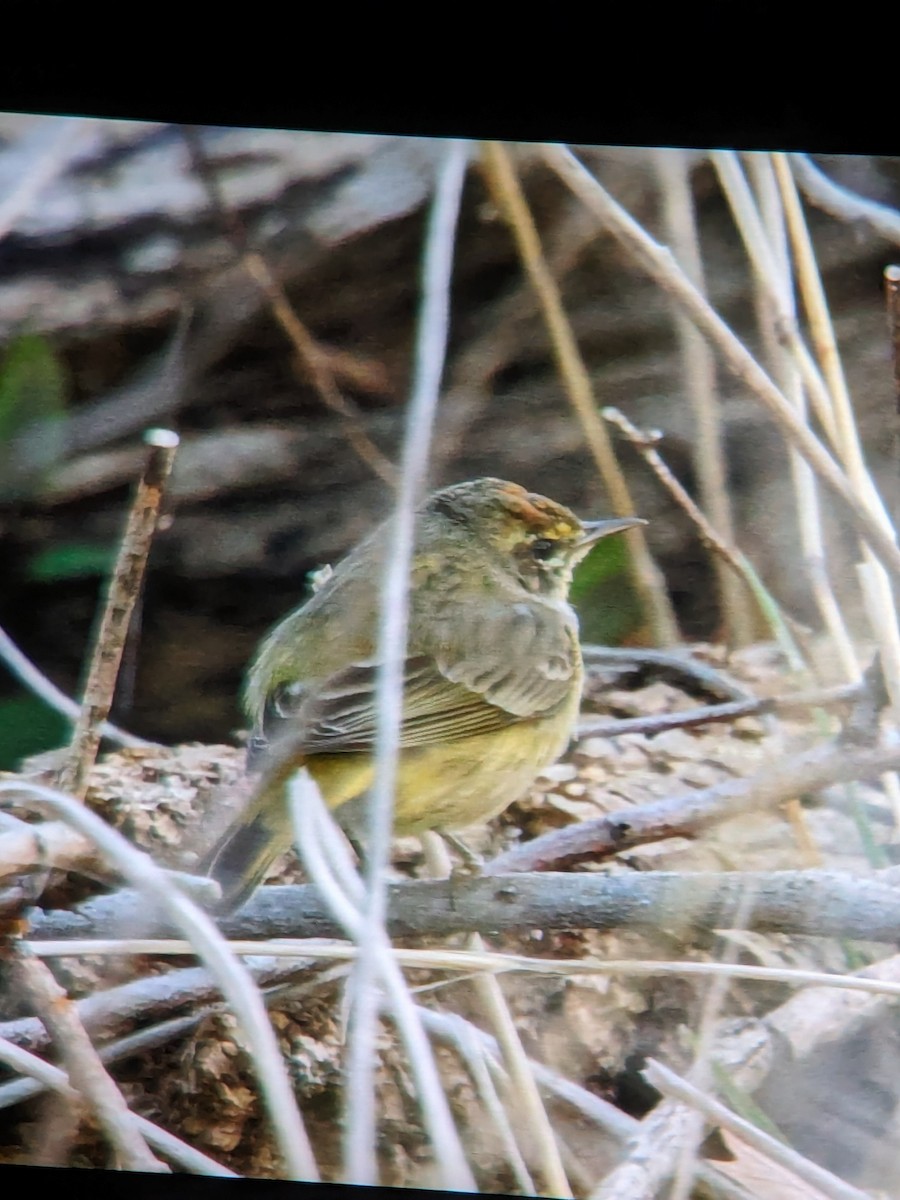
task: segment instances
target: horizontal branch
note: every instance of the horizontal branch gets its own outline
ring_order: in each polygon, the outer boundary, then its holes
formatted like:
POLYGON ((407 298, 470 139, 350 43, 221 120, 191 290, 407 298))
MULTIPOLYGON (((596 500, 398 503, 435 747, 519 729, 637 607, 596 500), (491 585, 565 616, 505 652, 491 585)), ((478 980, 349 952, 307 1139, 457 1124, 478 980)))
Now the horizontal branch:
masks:
MULTIPOLYGON (((536 928, 559 930, 590 928, 604 931, 624 927, 664 928, 685 934, 694 929, 730 928, 738 921, 740 928, 894 942, 900 935, 900 891, 873 877, 823 871, 591 874, 538 873, 468 879, 414 880, 390 886, 388 928, 393 937, 427 936, 476 931, 489 933, 536 928)), ((219 923, 223 934, 232 939, 335 937, 343 933, 312 885, 262 887, 242 910, 219 923)), ((161 919, 151 925, 146 899, 126 891, 88 901, 75 911, 35 912, 28 935, 34 941, 53 939, 166 936, 173 932, 161 919)))

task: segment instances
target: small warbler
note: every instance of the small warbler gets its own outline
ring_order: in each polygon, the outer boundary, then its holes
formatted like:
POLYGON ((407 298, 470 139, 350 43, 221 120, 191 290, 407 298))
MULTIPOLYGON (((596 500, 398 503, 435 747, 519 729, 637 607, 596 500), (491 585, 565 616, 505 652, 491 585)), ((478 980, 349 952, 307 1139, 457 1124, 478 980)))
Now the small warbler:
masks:
MULTIPOLYGON (((583 523, 564 506, 508 481, 485 478, 437 490, 418 509, 408 600, 409 612, 394 820, 397 835, 458 829, 492 818, 523 794, 536 775, 566 749, 579 709, 583 677, 577 618, 567 599, 574 567, 600 538, 646 522, 634 517, 583 523)), ((263 642, 250 669, 244 699, 252 727, 248 766, 263 766, 264 780, 246 809, 213 848, 202 866, 222 887, 224 908, 234 908, 249 896, 293 838, 283 784, 301 765, 309 771, 338 820, 350 832, 365 830, 365 796, 374 776, 379 585, 390 544, 387 521, 346 557, 305 604, 287 616, 263 642)))

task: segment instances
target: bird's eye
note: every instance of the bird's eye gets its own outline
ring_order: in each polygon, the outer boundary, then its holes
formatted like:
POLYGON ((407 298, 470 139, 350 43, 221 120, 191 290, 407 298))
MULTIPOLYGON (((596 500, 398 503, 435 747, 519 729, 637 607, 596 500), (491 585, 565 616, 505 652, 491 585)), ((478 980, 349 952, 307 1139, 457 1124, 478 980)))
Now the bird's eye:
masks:
POLYGON ((532 555, 539 560, 546 560, 552 556, 556 549, 556 544, 552 539, 541 538, 535 540, 531 546, 532 555))

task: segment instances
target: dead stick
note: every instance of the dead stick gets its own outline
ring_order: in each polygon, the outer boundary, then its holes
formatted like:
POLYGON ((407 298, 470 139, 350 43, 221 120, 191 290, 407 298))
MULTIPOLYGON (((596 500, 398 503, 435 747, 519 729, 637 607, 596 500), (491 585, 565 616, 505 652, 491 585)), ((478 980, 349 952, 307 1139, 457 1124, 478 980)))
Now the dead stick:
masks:
MULTIPOLYGON (((893 943, 900 939, 900 893, 889 870, 862 877, 850 873, 809 869, 772 872, 624 872, 611 875, 598 872, 528 872, 500 876, 487 872, 473 879, 410 880, 388 887, 388 928, 392 938, 439 937, 462 932, 500 933, 532 929, 559 930, 666 929, 688 938, 693 930, 735 928, 826 937, 846 937, 893 943), (753 907, 748 914, 745 895, 753 894, 753 907)), ((145 900, 137 893, 123 891, 89 900, 74 911, 32 912, 28 937, 37 954, 50 941, 56 954, 66 948, 88 954, 90 942, 120 938, 122 928, 137 931, 141 953, 151 953, 147 940, 179 936, 162 918, 148 914, 145 900)), ((222 934, 232 940, 257 942, 262 955, 266 938, 335 938, 342 931, 313 885, 270 885, 261 887, 243 909, 219 922, 222 934)), ((111 992, 91 1002, 91 1031, 120 1006, 111 992)), ((0 1035, 17 1040, 34 1036, 29 1023, 16 1020, 0 1024, 0 1035)), ((171 985, 145 981, 154 1006, 159 1007, 158 989, 171 985)))
POLYGON ((720 723, 748 716, 761 716, 773 713, 843 704, 859 699, 862 690, 859 684, 847 684, 772 697, 751 698, 675 712, 620 719, 598 716, 582 717, 577 726, 577 737, 582 738, 590 736, 611 738, 627 733, 640 733, 650 736, 675 728, 688 728, 713 723, 720 723))
POLYGON ((726 543, 672 472, 654 446, 663 436, 657 431, 641 431, 615 407, 606 407, 601 411, 604 419, 616 425, 626 436, 676 502, 696 524, 702 541, 710 548, 721 556, 730 567, 741 576, 753 595, 765 622, 771 627, 780 647, 792 669, 799 670, 804 665, 802 656, 789 627, 788 621, 757 574, 751 562, 739 551, 726 543))
POLYGON ((900 414, 900 265, 888 265, 884 271, 888 319, 891 344, 894 383, 898 414, 900 414))
POLYGON ((156 528, 164 485, 170 473, 179 438, 173 431, 153 428, 145 433, 144 440, 150 447, 150 453, 131 508, 105 605, 98 627, 80 714, 74 728, 69 760, 60 775, 59 788, 83 799, 89 773, 94 764, 101 737, 101 727, 110 713, 119 668, 132 612, 139 593, 152 538, 156 528))
POLYGON ((116 1152, 121 1168, 128 1169, 167 1173, 168 1168, 153 1155, 139 1130, 122 1094, 103 1066, 77 1013, 76 1007, 57 982, 47 966, 33 955, 23 944, 16 943, 10 961, 11 974, 19 992, 33 1002, 41 1019, 54 1040, 63 1059, 70 1083, 89 1103, 116 1152))

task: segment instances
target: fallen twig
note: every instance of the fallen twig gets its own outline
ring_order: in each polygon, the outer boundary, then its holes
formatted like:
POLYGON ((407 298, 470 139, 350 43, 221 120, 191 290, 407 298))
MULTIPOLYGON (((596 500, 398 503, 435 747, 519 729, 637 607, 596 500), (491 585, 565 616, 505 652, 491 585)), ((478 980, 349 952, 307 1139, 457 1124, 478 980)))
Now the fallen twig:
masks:
POLYGON ((577 737, 598 736, 611 738, 628 733, 640 733, 650 736, 674 728, 689 728, 707 724, 730 721, 749 716, 761 716, 777 712, 823 708, 836 704, 846 704, 860 697, 862 687, 858 684, 847 684, 829 688, 818 689, 779 696, 761 697, 667 713, 616 719, 603 716, 582 717, 577 726, 577 737))
POLYGON ((573 866, 582 862, 598 860, 634 846, 674 836, 692 836, 712 824, 749 811, 762 811, 835 783, 875 777, 900 766, 900 746, 854 749, 840 742, 830 742, 783 759, 747 778, 734 779, 712 786, 621 811, 550 832, 504 853, 485 865, 484 874, 504 874, 515 871, 534 871, 573 866))
POLYGON ((582 645, 583 660, 589 665, 619 664, 642 670, 651 670, 661 678, 672 678, 678 687, 692 695, 708 695, 725 700, 740 700, 753 698, 746 688, 730 678, 727 673, 696 658, 688 651, 666 651, 636 647, 610 647, 587 643, 582 645))
MULTIPOLYGON (((692 442, 692 462, 697 479, 702 506, 727 543, 735 542, 732 501, 727 484, 727 468, 722 407, 717 393, 716 366, 711 348, 694 324, 678 305, 672 305, 672 315, 679 347, 683 390, 693 416, 695 436, 692 442)), ((695 203, 691 187, 691 156, 686 150, 660 149, 653 154, 667 240, 682 268, 701 293, 707 293, 695 203)), ((753 605, 743 581, 732 574, 721 559, 713 558, 713 564, 717 577, 721 612, 732 643, 740 646, 752 643, 755 624, 753 605)))
POLYGON ((25 872, 51 869, 80 871, 91 876, 103 871, 104 865, 92 842, 74 831, 63 822, 45 822, 30 824, 10 817, 11 826, 4 823, 0 832, 0 879, 25 872))
POLYGON ((245 968, 230 954, 212 920, 172 883, 171 878, 146 854, 134 847, 119 833, 74 798, 53 789, 21 781, 10 783, 0 781, 0 794, 25 793, 39 799, 44 806, 83 835, 91 838, 121 873, 138 891, 140 899, 133 919, 145 921, 147 910, 155 908, 183 930, 198 955, 212 969, 247 1039, 261 1092, 283 1160, 294 1178, 317 1179, 318 1170, 280 1051, 259 993, 248 976, 245 968))
MULTIPOLYGON (((34 1089, 23 1090, 23 1099, 49 1088, 67 1100, 76 1101, 80 1098, 63 1070, 39 1058, 21 1047, 0 1039, 0 1062, 30 1077, 24 1083, 35 1081, 38 1087, 34 1089)), ((131 1113, 136 1127, 148 1143, 186 1170, 213 1176, 234 1177, 235 1173, 145 1118, 131 1113)), ((15 1081, 8 1087, 17 1085, 20 1081, 15 1081)))

